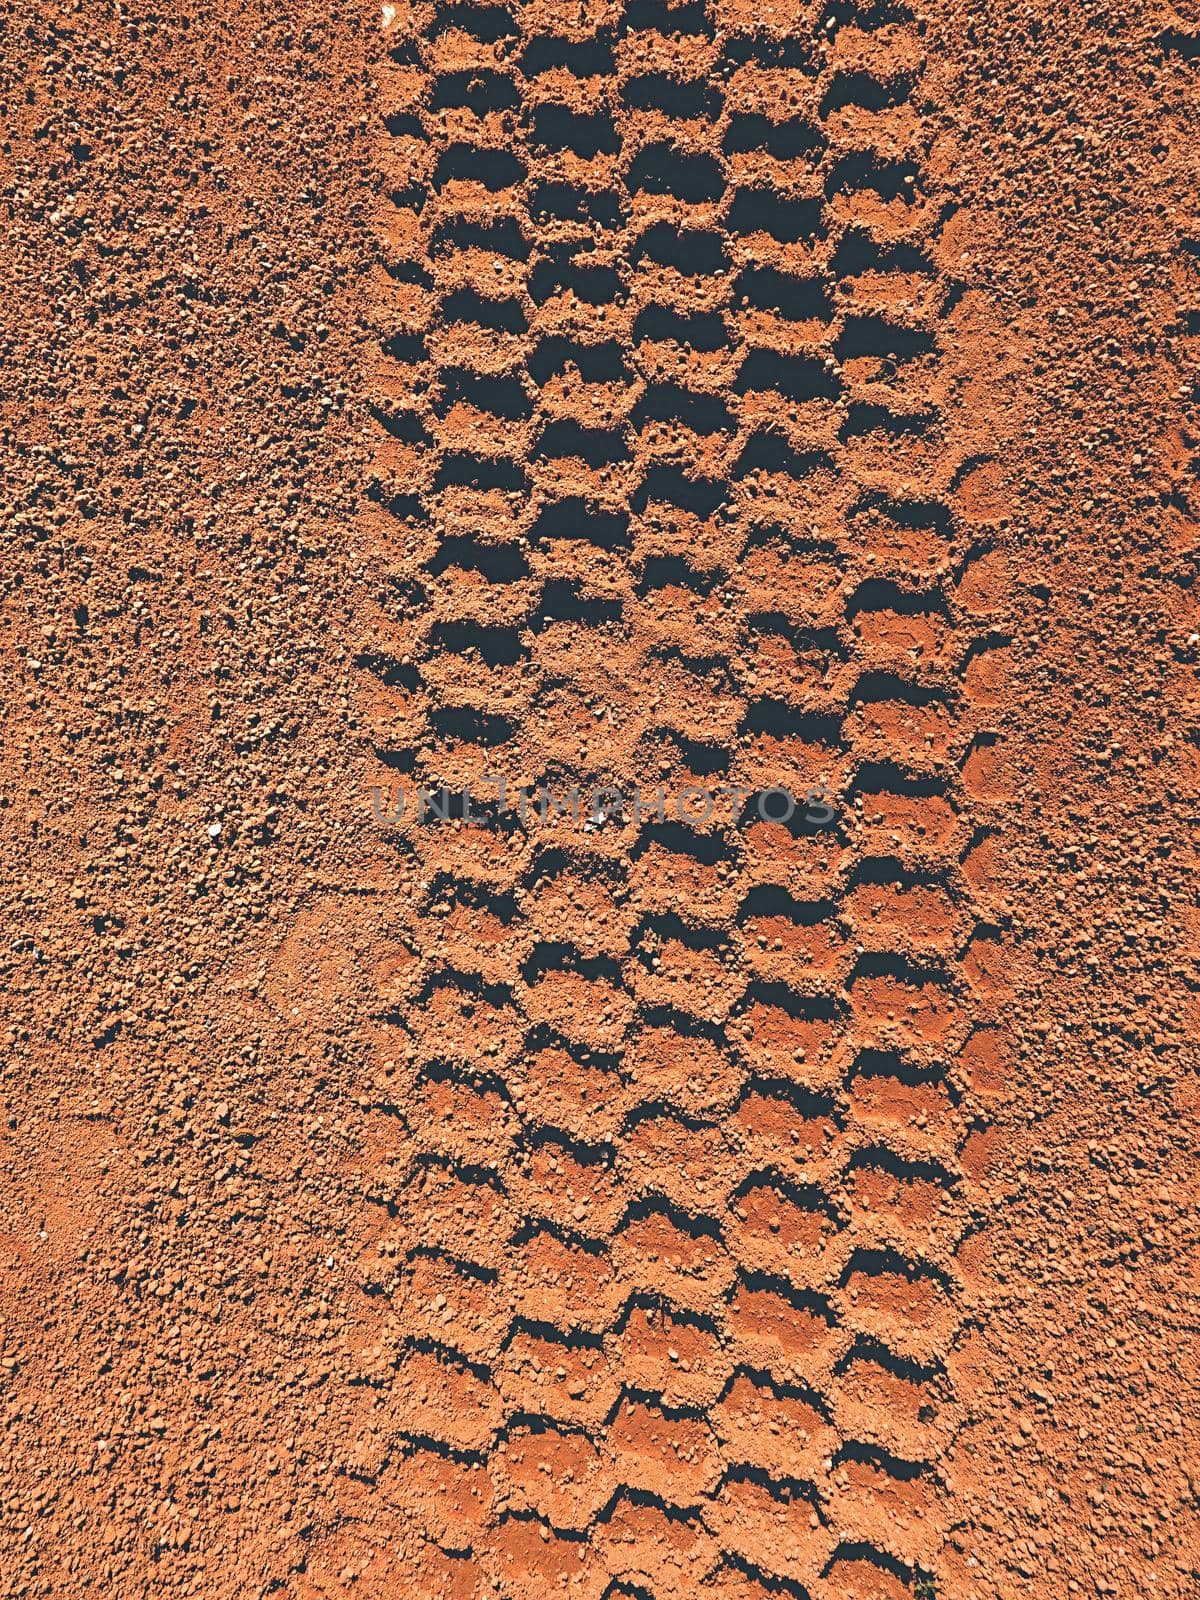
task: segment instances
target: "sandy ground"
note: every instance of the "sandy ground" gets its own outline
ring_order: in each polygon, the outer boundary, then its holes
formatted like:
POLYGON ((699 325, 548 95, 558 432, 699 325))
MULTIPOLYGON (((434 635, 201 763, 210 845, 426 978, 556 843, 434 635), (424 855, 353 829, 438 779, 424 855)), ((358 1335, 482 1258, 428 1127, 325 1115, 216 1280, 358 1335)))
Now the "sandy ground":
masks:
POLYGON ((1197 1593, 1196 988, 1196 372, 1200 333, 1195 14, 1117 8, 550 4, 290 11, 9 10, 5 19, 0 424, 3 435, 3 1292, 0 1298, 0 1595, 481 1597, 996 1599, 1197 1593), (418 789, 491 796, 639 785, 650 807, 563 818, 495 803, 467 825, 417 815, 418 789), (754 797, 771 786, 801 797, 788 821, 763 819, 754 797), (704 819, 679 794, 734 788, 704 819))

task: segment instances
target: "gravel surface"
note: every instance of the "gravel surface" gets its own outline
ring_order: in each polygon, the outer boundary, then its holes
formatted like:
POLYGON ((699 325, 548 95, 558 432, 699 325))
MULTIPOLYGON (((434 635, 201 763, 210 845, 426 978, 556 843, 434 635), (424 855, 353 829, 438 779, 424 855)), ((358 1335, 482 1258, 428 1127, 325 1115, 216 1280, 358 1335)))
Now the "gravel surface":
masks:
POLYGON ((1198 1591, 1196 1256, 1196 365, 1200 350, 1196 18, 1166 9, 659 3, 513 6, 243 9, 228 19, 131 6, 5 12, 0 332, 3 952, 0 1596, 637 1597, 990 1600, 1198 1591), (419 818, 417 789, 494 796, 470 824, 419 818), (512 799, 580 786, 578 820, 512 799), (764 820, 754 797, 775 786, 800 801, 787 822, 764 820), (709 818, 677 797, 726 785, 709 818), (603 783, 627 804, 588 810, 603 783))

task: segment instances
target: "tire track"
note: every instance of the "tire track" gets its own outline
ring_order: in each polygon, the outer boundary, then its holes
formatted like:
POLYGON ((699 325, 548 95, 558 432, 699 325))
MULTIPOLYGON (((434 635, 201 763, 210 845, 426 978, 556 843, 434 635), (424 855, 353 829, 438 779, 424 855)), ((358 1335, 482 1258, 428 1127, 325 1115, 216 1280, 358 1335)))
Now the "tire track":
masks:
POLYGON ((992 937, 971 888, 991 806, 1005 797, 992 733, 983 723, 991 553, 972 544, 955 506, 973 435, 957 416, 960 284, 942 266, 946 219, 920 110, 921 28, 902 7, 834 8, 785 27, 737 7, 389 7, 380 361, 376 381, 381 636, 362 670, 377 761, 394 780, 484 794, 497 771, 516 785, 632 785, 827 788, 839 799, 835 825, 618 816, 593 826, 507 817, 485 828, 399 822, 391 836, 425 895, 397 912, 407 952, 380 997, 378 1234, 363 1266, 363 1448, 345 1483, 348 1523, 312 1565, 314 1585, 437 1595, 895 1594, 934 1592, 950 1512, 938 1464, 956 1419, 946 1364, 967 1305, 957 1246, 982 1209, 973 1074, 1000 1052, 992 937))

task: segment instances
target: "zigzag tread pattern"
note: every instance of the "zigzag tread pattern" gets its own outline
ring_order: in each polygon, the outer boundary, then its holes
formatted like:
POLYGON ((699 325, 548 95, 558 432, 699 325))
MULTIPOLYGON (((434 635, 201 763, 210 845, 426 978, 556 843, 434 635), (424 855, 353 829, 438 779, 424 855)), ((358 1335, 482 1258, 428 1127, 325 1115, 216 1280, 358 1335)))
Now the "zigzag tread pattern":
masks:
POLYGON ((521 816, 502 803, 482 825, 397 817, 389 838, 422 887, 394 913, 395 957, 381 979, 375 1023, 381 1082, 364 1202, 376 1219, 361 1266, 361 1339, 352 1354, 364 1425, 345 1468, 345 1523, 310 1569, 311 1592, 442 1597, 857 1597, 933 1593, 952 1509, 940 1464, 957 1422, 947 1359, 971 1306, 959 1249, 984 1209, 976 1086, 1004 1062, 1000 949, 978 898, 995 756, 985 717, 995 643, 986 632, 988 570, 953 508, 974 435, 961 423, 954 315, 964 293, 938 248, 948 209, 930 176, 920 23, 901 5, 831 6, 790 16, 768 4, 530 0, 522 6, 389 4, 373 409, 379 444, 371 528, 379 597, 362 657, 362 711, 382 779, 478 795, 537 786, 825 790, 837 798, 831 826, 729 810, 521 816))

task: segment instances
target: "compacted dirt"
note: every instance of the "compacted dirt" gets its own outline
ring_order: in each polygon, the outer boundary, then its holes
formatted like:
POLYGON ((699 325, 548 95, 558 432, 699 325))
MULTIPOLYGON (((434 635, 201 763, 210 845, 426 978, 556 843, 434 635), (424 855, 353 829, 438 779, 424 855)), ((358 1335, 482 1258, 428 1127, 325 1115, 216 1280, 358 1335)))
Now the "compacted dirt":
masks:
POLYGON ((4 1052, 0 1595, 727 1600, 986 1600, 1200 1593, 1196 1114, 1197 370, 1200 345, 1198 18, 1162 8, 590 0, 190 14, 138 2, 113 11, 9 9, 4 32, 3 564, 4 1052))

